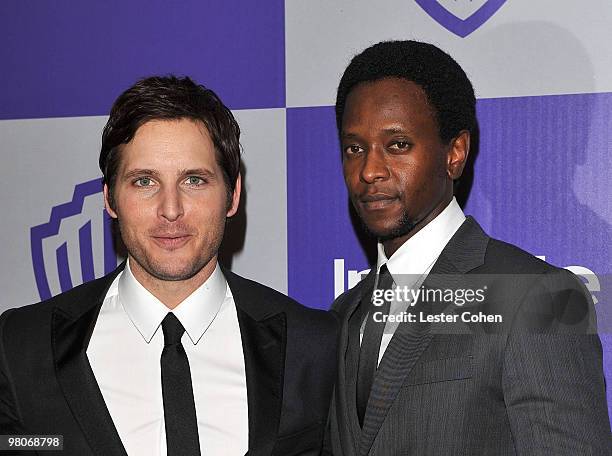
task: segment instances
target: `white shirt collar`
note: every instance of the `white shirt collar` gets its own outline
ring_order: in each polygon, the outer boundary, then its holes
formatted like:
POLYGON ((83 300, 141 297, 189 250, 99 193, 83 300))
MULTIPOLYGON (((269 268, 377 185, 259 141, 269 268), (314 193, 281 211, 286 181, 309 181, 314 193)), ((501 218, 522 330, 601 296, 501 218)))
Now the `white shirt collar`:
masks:
POLYGON ((454 234, 464 222, 466 217, 454 197, 443 211, 424 227, 400 246, 396 252, 388 259, 385 254, 382 243, 378 243, 377 273, 381 267, 386 263, 391 275, 407 274, 424 274, 430 269, 454 234))
MULTIPOLYGON (((229 289, 226 280, 217 264, 211 276, 189 296, 176 307, 172 311, 184 327, 192 342, 196 344, 210 325, 221 308, 229 289)), ((129 318, 148 344, 151 341, 162 321, 170 310, 141 284, 137 280, 132 274, 129 259, 118 283, 118 299, 129 318)))

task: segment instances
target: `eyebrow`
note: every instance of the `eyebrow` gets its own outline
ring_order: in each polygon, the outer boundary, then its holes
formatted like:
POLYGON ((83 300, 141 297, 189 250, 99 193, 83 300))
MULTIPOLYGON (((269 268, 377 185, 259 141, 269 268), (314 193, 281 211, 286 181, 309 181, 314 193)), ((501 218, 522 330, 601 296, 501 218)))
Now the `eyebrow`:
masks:
POLYGON ((126 172, 124 175, 125 178, 131 178, 133 177, 145 175, 158 176, 159 174, 158 172, 152 169, 149 169, 137 168, 126 172))
POLYGON ((194 168, 192 169, 186 169, 179 172, 178 175, 183 176, 192 175, 196 175, 204 177, 211 179, 214 179, 217 175, 212 171, 208 169, 204 168, 194 168))
MULTIPOLYGON (((205 168, 194 168, 190 169, 185 169, 181 170, 176 174, 179 176, 196 175, 204 177, 211 179, 214 179, 216 176, 214 172, 205 168)), ((155 177, 158 177, 160 173, 154 169, 140 168, 135 168, 125 173, 124 177, 128 179, 139 176, 147 175, 155 177)))
POLYGON ((399 127, 392 127, 382 130, 386 133, 391 134, 404 134, 408 133, 403 129, 399 127))
MULTIPOLYGON (((392 127, 381 130, 385 133, 389 135, 400 134, 409 134, 407 133, 409 132, 402 128, 398 127, 392 127)), ((361 137, 358 134, 354 133, 348 133, 343 131, 341 134, 341 138, 346 139, 353 139, 361 137)))

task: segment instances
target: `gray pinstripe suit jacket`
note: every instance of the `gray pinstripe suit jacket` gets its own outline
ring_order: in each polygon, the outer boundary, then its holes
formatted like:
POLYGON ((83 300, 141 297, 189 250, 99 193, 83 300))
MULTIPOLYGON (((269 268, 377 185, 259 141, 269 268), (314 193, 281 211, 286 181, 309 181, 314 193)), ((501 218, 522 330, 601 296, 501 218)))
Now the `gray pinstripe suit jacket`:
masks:
POLYGON ((335 456, 396 455, 612 455, 612 446, 606 401, 600 340, 595 332, 592 302, 581 282, 568 272, 549 265, 511 245, 489 238, 470 216, 442 252, 425 283, 426 287, 445 287, 444 277, 467 277, 471 274, 496 275, 487 293, 486 311, 503 315, 504 324, 492 331, 484 325, 473 325, 465 334, 442 334, 428 323, 400 324, 382 358, 374 381, 362 430, 357 419, 355 396, 359 349, 360 303, 369 301, 374 283, 374 273, 338 298, 333 306, 342 321, 335 393, 330 412, 329 440, 335 456))

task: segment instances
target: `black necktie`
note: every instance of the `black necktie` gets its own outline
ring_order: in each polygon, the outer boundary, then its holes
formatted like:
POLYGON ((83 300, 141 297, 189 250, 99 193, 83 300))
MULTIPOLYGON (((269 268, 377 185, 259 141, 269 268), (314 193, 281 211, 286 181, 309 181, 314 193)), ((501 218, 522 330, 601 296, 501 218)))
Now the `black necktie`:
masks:
MULTIPOLYGON (((385 325, 385 321, 381 315, 388 315, 390 311, 390 301, 383 299, 382 305, 376 305, 370 301, 368 307, 362 309, 362 313, 367 314, 367 318, 361 343, 358 369, 357 388, 357 408, 359 421, 362 426, 366 408, 378 363, 380 347, 385 325), (376 320, 373 315, 376 314, 376 320)), ((385 264, 380 269, 376 290, 380 290, 383 295, 385 290, 392 289, 393 283, 393 279, 385 264)))
POLYGON ((162 322, 162 327, 164 335, 164 346, 161 357, 161 368, 162 390, 168 456, 185 456, 200 455, 199 441, 195 405, 188 359, 185 351, 181 343, 181 338, 185 330, 181 323, 173 313, 168 313, 162 322))

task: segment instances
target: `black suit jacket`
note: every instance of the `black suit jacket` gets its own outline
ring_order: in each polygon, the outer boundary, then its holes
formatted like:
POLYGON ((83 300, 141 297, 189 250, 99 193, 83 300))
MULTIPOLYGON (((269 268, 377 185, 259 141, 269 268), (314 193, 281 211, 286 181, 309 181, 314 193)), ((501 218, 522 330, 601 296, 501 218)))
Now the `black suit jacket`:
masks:
MULTIPOLYGON (((64 436, 64 451, 56 454, 82 456, 91 455, 110 456, 126 454, 86 356, 86 349, 105 295, 120 268, 113 274, 75 288, 42 303, 6 311, 0 318, 0 434, 59 434, 64 436)), ((306 308, 274 290, 223 270, 235 300, 245 360, 248 405, 249 447, 248 455, 315 455, 319 453, 334 380, 337 333, 336 319, 331 314, 306 308)), ((117 347, 118 357, 122 348, 117 347)))
MULTIPOLYGON (((612 455, 602 362, 602 348, 594 327, 592 302, 581 282, 568 272, 551 266, 511 245, 489 238, 472 218, 468 217, 443 251, 424 283, 425 289, 457 289, 477 277, 488 284, 485 302, 470 310, 503 317, 503 324, 465 324, 446 327, 432 323, 400 324, 383 356, 373 383, 362 430, 356 412, 356 384, 359 348, 360 307, 369 303, 375 281, 374 272, 335 301, 333 308, 342 317, 336 386, 330 412, 330 438, 334 456, 379 455, 471 455, 612 455)), ((460 313, 470 309, 451 303, 450 310, 460 313)), ((435 314, 439 309, 427 305, 421 308, 426 314, 435 314)))

